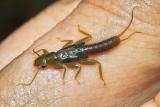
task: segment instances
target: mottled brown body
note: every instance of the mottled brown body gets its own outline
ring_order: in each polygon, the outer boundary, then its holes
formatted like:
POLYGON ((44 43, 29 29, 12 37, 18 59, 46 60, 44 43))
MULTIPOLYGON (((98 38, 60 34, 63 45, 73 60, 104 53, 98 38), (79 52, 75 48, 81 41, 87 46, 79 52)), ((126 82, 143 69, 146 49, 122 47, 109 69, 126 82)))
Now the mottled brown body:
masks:
MULTIPOLYGON (((133 8, 132 12, 131 19, 128 25, 121 33, 116 36, 110 37, 110 38, 97 43, 87 45, 85 44, 90 38, 91 40, 91 34, 88 33, 80 28, 80 27, 78 24, 79 32, 85 35, 87 35, 87 37, 81 39, 73 44, 73 41, 71 40, 60 40, 63 42, 67 42, 59 51, 55 52, 49 52, 45 49, 43 49, 36 51, 33 50, 34 53, 38 55, 38 58, 35 59, 34 64, 39 69, 47 67, 48 65, 52 65, 57 69, 63 69, 63 75, 62 79, 64 80, 64 79, 66 72, 66 67, 72 68, 76 68, 77 70, 77 72, 75 76, 75 78, 78 82, 77 78, 81 70, 81 66, 80 64, 90 65, 94 65, 96 64, 98 65, 100 78, 104 83, 105 86, 105 82, 103 77, 101 65, 99 61, 92 59, 88 59, 89 56, 95 53, 99 53, 100 52, 109 50, 117 46, 122 41, 127 39, 134 34, 140 32, 135 32, 129 35, 128 38, 126 38, 122 40, 121 41, 120 36, 124 34, 131 24, 133 20, 133 8), (39 51, 43 51, 44 54, 40 55, 38 53, 39 51)), ((33 81, 38 73, 38 71, 30 83, 26 84, 21 84, 24 85, 30 85, 33 81)))

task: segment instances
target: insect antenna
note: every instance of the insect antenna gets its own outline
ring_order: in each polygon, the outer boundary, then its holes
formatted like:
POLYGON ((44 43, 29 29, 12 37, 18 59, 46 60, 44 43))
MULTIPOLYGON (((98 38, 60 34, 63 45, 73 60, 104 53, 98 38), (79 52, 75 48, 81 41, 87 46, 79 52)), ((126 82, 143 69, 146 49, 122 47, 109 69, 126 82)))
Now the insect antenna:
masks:
POLYGON ((35 47, 32 51, 38 56, 41 56, 35 51, 35 47))
POLYGON ((140 6, 136 6, 132 9, 131 18, 131 19, 129 23, 125 29, 119 34, 118 33, 118 37, 122 36, 128 29, 132 23, 133 20, 134 10, 138 7, 140 6))

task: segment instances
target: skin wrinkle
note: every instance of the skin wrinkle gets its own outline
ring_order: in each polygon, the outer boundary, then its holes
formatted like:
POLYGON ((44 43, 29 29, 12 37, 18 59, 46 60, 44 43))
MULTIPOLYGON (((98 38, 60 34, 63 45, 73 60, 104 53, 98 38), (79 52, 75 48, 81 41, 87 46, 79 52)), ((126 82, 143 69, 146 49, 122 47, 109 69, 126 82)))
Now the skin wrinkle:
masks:
POLYGON ((155 102, 154 100, 150 100, 150 101, 139 107, 159 107, 155 102))
MULTIPOLYGON (((114 13, 114 15, 112 11, 104 10, 102 10, 106 13, 107 12, 114 16, 118 17, 119 19, 120 15, 114 13)), ((77 11, 83 16, 89 17, 89 15, 84 13, 85 12, 77 11)), ((125 17, 120 16, 122 17, 120 19, 127 21, 123 18, 125 17)), ((126 26, 123 24, 121 25, 119 26, 126 26)), ((93 7, 95 7, 94 4, 93 7)), ((89 3, 88 2, 88 4, 89 4, 89 3)), ((129 15, 129 14, 128 13, 128 15, 129 15)))
MULTIPOLYGON (((160 25, 156 23, 154 24, 150 22, 150 23, 146 21, 145 21, 144 17, 142 20, 142 17, 139 17, 139 21, 140 20, 151 25, 158 26, 160 25)), ((143 15, 147 15, 148 14, 148 17, 149 16, 155 17, 153 16, 151 15, 158 14, 157 15, 160 13, 154 13, 149 11, 150 12, 148 13, 146 13, 143 15), (150 15, 149 14, 150 14, 152 14, 150 15)), ((144 10, 145 11, 149 12, 148 11, 148 10, 145 9, 144 8, 142 12, 139 13, 142 15, 144 10)), ((153 11, 153 7, 149 9, 150 11, 152 9, 153 11)), ((144 0, 144 4, 147 4, 145 2, 144 0)), ((148 7, 148 6, 147 5, 147 7, 148 7)))
POLYGON ((160 24, 153 24, 144 20, 145 19, 141 19, 140 16, 139 18, 137 14, 137 17, 135 14, 135 18, 142 22, 146 24, 149 24, 151 26, 155 26, 153 27, 158 26, 158 28, 160 24))
MULTIPOLYGON (((134 15, 134 18, 138 19, 138 20, 147 24, 153 25, 151 23, 147 23, 143 21, 145 20, 142 20, 136 17, 136 15, 134 15)), ((86 2, 90 4, 91 4, 96 7, 101 7, 99 6, 98 6, 90 2, 86 2)), ((108 11, 103 8, 104 9, 100 8, 101 9, 108 12, 108 11)), ((116 14, 115 14, 116 16, 118 15, 116 14)), ((122 26, 124 25, 119 25, 122 26)), ((110 10, 109 12, 111 12, 110 10)), ((112 11, 112 13, 113 13, 113 12, 112 11)), ((82 14, 82 13, 81 12, 81 14, 82 14)))
POLYGON ((155 98, 154 99, 154 100, 158 107, 159 105, 160 107, 160 91, 155 98))
MULTIPOLYGON (((51 104, 55 103, 56 102, 61 102, 61 100, 68 99, 72 99, 73 98, 74 99, 76 97, 72 96, 62 96, 60 97, 55 99, 51 104)), ((79 97, 84 100, 86 101, 86 99, 83 99, 83 97, 86 98, 85 94, 84 96, 80 95, 79 97)), ((78 101, 80 101, 79 99, 78 101)))
MULTIPOLYGON (((113 14, 114 13, 113 12, 105 10, 103 11, 108 12, 113 15, 113 14)), ((115 16, 119 16, 120 18, 120 15, 116 14, 114 14, 115 16)), ((85 17, 86 16, 89 16, 87 15, 85 13, 85 17)), ((124 17, 121 17, 122 18, 120 19, 124 19, 124 17)), ((81 14, 84 14, 84 13, 81 12, 81 14)), ((125 25, 121 25, 119 26, 123 26, 125 25)), ((94 6, 93 3, 92 5, 94 6)), ((95 6, 98 7, 100 6, 95 6)), ((100 9, 101 9, 101 8, 100 7, 100 9)), ((102 8, 102 10, 103 10, 103 9, 102 8)))
MULTIPOLYGON (((85 12, 81 12, 79 11, 80 14, 88 17, 89 16, 83 13, 85 12)), ((121 26, 125 27, 127 26, 123 24, 119 24, 119 26, 120 26, 123 27, 121 26)), ((93 4, 92 3, 93 7, 97 7, 98 6, 93 4)), ((113 12, 110 11, 108 12, 113 15, 113 12)), ((119 16, 118 14, 114 14, 114 15, 119 16)), ((107 12, 109 11, 104 10, 103 11, 107 12)), ((121 19, 125 19, 123 18, 125 17, 121 18, 121 19)), ((89 1, 88 4, 90 3, 89 1)), ((101 9, 101 8, 100 7, 100 9, 101 9)), ((124 10, 123 9, 123 11, 124 11, 124 10)), ((128 21, 127 20, 127 22, 128 22, 128 21)), ((123 29, 123 28, 122 27, 122 29, 123 29)))
MULTIPOLYGON (((159 15, 160 13, 156 12, 149 11, 150 14, 156 14, 159 15)), ((154 10, 152 9, 154 7, 150 8, 150 10, 154 10)), ((144 9, 144 10, 146 10, 144 9)), ((144 7, 145 8, 145 7, 144 7)))
MULTIPOLYGON (((85 2, 94 6, 92 6, 100 9, 106 12, 108 12, 115 16, 122 17, 122 13, 119 12, 113 12, 113 10, 115 11, 115 8, 116 8, 116 11, 118 10, 118 11, 120 11, 125 13, 128 13, 129 16, 131 14, 126 11, 126 9, 123 9, 120 6, 118 6, 112 3, 110 3, 108 1, 107 2, 106 1, 104 3, 99 3, 99 5, 98 5, 98 2, 95 3, 95 2, 92 2, 90 0, 88 0, 88 2, 85 2), (111 8, 111 6, 113 6, 113 9, 111 8), (107 7, 110 7, 110 8, 107 8, 107 7), (120 13, 119 15, 118 13, 120 13), (108 6, 105 6, 108 5, 108 6), (97 3, 97 4, 96 4, 97 3), (104 4, 105 4, 105 5, 104 4), (104 5, 104 6, 103 6, 104 5)), ((134 5, 133 7, 135 7, 134 5)), ((122 18, 123 20, 124 18, 122 18)), ((94 0, 93 1, 94 1, 94 0)), ((102 0, 101 0, 102 1, 102 0)), ((135 16, 134 17, 135 17, 135 16)))
MULTIPOLYGON (((96 7, 101 9, 106 12, 108 12, 113 15, 116 16, 120 17, 121 15, 121 19, 125 19, 124 18, 121 14, 119 16, 116 11, 116 13, 115 13, 111 11, 110 10, 110 9, 105 10, 107 9, 105 9, 106 5, 103 9, 102 7, 97 5, 94 3, 88 2, 88 3, 93 5, 93 7, 96 7)), ((123 12, 128 14, 129 15, 131 14, 127 12, 126 13, 125 9, 121 9, 121 8, 113 5, 113 7, 119 8, 117 9, 120 10, 123 12)), ((134 13, 134 19, 137 19, 136 15, 134 13)), ((122 25, 119 26, 126 26, 122 24, 122 25)))
MULTIPOLYGON (((152 23, 146 21, 145 20, 140 18, 140 17, 138 17, 139 15, 134 15, 134 18, 139 20, 139 21, 146 23, 146 24, 149 24, 153 26, 159 26, 159 24, 152 24, 152 23)), ((154 14, 154 13, 150 13, 150 12, 148 14, 154 14)), ((142 12, 139 13, 142 14, 143 11, 141 10, 142 12)), ((148 16, 152 16, 152 15, 148 15, 148 16)), ((140 9, 141 7, 139 7, 140 9)), ((124 11, 124 8, 123 11, 124 11)), ((138 12, 139 12, 139 11, 138 12)), ((147 14, 147 13, 146 13, 147 14)), ((156 14, 156 13, 155 13, 156 14)))
MULTIPOLYGON (((149 24, 155 26, 160 26, 160 23, 157 24, 157 22, 153 23, 150 21, 150 22, 146 20, 146 21, 141 17, 142 18, 138 17, 136 18, 139 19, 139 20, 145 22, 143 23, 149 24)), ((157 17, 152 15, 154 14, 150 13, 147 13, 143 15, 147 15, 148 17, 152 16, 155 17, 157 17)), ((143 14, 141 11, 141 16, 143 14)), ((160 15, 159 16, 160 18, 160 15)))
MULTIPOLYGON (((102 96, 98 96, 101 98, 96 97, 98 98, 91 99, 92 101, 97 99, 101 99, 99 98, 103 99, 103 97, 102 96)), ((73 96, 69 96, 67 97, 62 97, 65 98, 69 98, 73 96)), ((84 95, 83 97, 79 96, 83 99, 84 95)), ((134 92, 133 95, 135 94, 134 92)), ((61 99, 56 99, 59 100, 61 99)), ((130 94, 130 96, 131 96, 131 95, 130 94)))
MULTIPOLYGON (((116 13, 112 11, 111 10, 111 9, 106 8, 109 6, 101 7, 101 6, 96 4, 96 3, 89 2, 85 2, 88 6, 88 4, 92 6, 94 7, 92 8, 96 8, 102 10, 102 11, 111 13, 112 15, 120 17, 121 14, 119 15, 116 13)), ((84 15, 86 14, 84 13, 83 13, 84 15)), ((115 7, 114 5, 113 7, 115 7)))
MULTIPOLYGON (((144 1, 146 0, 143 0, 145 5, 148 7, 146 8, 152 9, 151 13, 156 14, 160 14, 159 10, 158 12, 157 10, 159 9, 155 10, 157 9, 153 10, 155 7, 154 5, 153 7, 153 3, 151 3, 153 1, 149 0, 147 1, 150 1, 150 3, 148 3, 148 4, 144 1), (153 13, 153 11, 154 11, 154 12, 153 13)), ((158 3, 154 3, 157 4, 158 7, 160 3, 158 5, 158 3)))
MULTIPOLYGON (((78 101, 81 101, 79 100, 87 102, 91 102, 95 100, 96 101, 97 100, 101 100, 106 98, 104 96, 104 98, 100 95, 96 97, 93 98, 95 99, 89 99, 88 101, 85 95, 78 95, 78 99, 79 97, 78 101)), ((60 99, 60 101, 64 99, 71 99, 71 98, 75 99, 75 97, 73 96, 62 96, 58 98, 55 98, 57 99, 53 102, 51 103, 58 102, 60 99)), ((76 98, 77 100, 77 97, 76 98)))
MULTIPOLYGON (((56 98, 57 99, 53 102, 55 102, 59 100, 70 98, 74 98, 74 96, 67 96, 66 95, 56 98)), ((85 94, 81 93, 83 94, 79 94, 78 96, 79 98, 84 100, 85 101, 87 100, 83 98, 86 98, 85 94)), ((100 89, 104 89, 104 87, 97 87, 99 88, 95 87, 94 90, 95 91, 100 89)), ((98 99, 102 98, 103 99, 101 96, 98 96, 97 100, 98 99)), ((95 98, 94 98, 95 100, 97 99, 95 98)), ((91 98, 90 100, 92 100, 91 98)), ((101 92, 101 91, 100 90, 100 92, 101 92)), ((94 92, 93 91, 93 93, 94 93, 94 92)))
MULTIPOLYGON (((153 80, 148 82, 147 80, 145 83, 146 84, 140 84, 143 85, 143 88, 139 89, 142 90, 146 90, 146 89, 151 87, 152 85, 152 83, 158 82, 159 79, 160 81, 160 79, 156 78, 155 80, 153 77, 153 80)), ((126 88, 128 89, 122 90, 123 91, 116 94, 117 97, 116 98, 119 96, 122 96, 124 94, 121 92, 127 92, 129 88, 132 89, 136 86, 132 86, 130 87, 126 88)), ((130 92, 132 93, 128 94, 128 98, 130 98, 130 97, 138 94, 140 92, 138 91, 134 92, 130 92)), ((158 73, 158 71, 159 67, 157 70, 157 75, 158 73)), ((156 76, 159 77, 159 75, 156 76)), ((148 75, 150 75, 149 73, 148 75)))
MULTIPOLYGON (((124 47, 130 46, 128 47, 138 48, 140 48, 143 49, 141 48, 152 51, 155 50, 160 49, 158 48, 150 48, 142 47, 135 45, 131 44, 133 45, 126 44, 128 45, 124 47)), ((158 52, 155 52, 151 53, 151 52, 148 54, 154 55, 158 55, 158 54, 160 51, 156 51, 158 52)))
MULTIPOLYGON (((156 40, 158 41, 152 40, 150 39, 152 38, 148 38, 148 40, 146 39, 147 40, 136 39, 136 37, 134 38, 130 38, 127 44, 127 45, 124 46, 131 46, 138 47, 144 49, 156 50, 159 48, 156 46, 159 46, 159 39, 156 40), (137 42, 137 44, 135 44, 135 45, 130 43, 130 41, 136 42, 135 41, 137 42), (149 46, 145 46, 148 44, 152 43, 153 42, 156 44, 152 44, 149 46)), ((126 44, 125 41, 124 44, 126 44)), ((145 36, 146 36, 146 35, 145 34, 145 36)), ((154 39, 154 36, 153 37, 154 39)))

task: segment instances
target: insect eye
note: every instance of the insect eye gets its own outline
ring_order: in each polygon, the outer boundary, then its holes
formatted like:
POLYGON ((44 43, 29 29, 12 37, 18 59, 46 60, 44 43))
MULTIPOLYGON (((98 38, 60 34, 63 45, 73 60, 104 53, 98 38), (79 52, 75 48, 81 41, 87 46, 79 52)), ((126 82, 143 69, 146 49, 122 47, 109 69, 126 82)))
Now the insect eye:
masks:
POLYGON ((38 65, 38 61, 35 60, 34 62, 34 66, 37 66, 38 65))
POLYGON ((45 68, 47 66, 42 66, 40 67, 45 68))

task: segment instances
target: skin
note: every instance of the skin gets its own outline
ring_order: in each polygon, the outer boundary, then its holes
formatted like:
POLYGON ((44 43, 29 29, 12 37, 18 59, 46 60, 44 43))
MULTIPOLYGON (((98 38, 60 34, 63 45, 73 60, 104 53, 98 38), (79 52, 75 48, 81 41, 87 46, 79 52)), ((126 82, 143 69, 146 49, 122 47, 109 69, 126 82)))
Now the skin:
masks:
MULTIPOLYGON (((159 91, 160 79, 159 68, 160 70, 160 61, 159 35, 160 31, 158 14, 160 9, 158 5, 158 0, 149 0, 145 3, 142 1, 137 2, 132 0, 117 2, 117 0, 83 0, 72 13, 47 33, 37 40, 27 49, 27 45, 24 49, 25 51, 21 54, 22 51, 13 55, 15 59, 11 61, 13 57, 8 60, 9 64, 0 71, 0 105, 4 106, 27 107, 78 107, 107 107, 116 107, 114 106, 123 107, 137 107, 152 98, 159 91), (117 47, 108 52, 106 52, 89 57, 101 62, 105 81, 107 86, 103 86, 103 82, 99 78, 96 66, 83 65, 79 78, 80 86, 74 78, 75 73, 73 69, 67 69, 67 72, 64 85, 63 83, 61 70, 55 69, 51 66, 46 69, 41 70, 35 81, 29 86, 19 86, 16 84, 30 82, 36 72, 36 67, 33 66, 33 62, 36 57, 36 55, 32 53, 33 48, 39 49, 43 48, 52 51, 57 51, 65 44, 56 39, 59 38, 65 40, 70 39, 76 41, 84 37, 85 36, 77 31, 77 24, 81 25, 84 30, 92 34, 93 39, 86 43, 92 43, 100 41, 110 37, 122 31, 128 23, 132 8, 137 5, 142 7, 135 10, 133 23, 126 33, 121 37, 124 38, 131 33, 135 31, 144 32, 141 34, 136 34, 129 39, 123 42, 117 47)), ((157 95, 154 99, 142 106, 143 107, 151 106, 152 107, 160 105, 160 95, 157 95)), ((3 47, 3 50, 8 50, 8 48, 3 47)), ((22 34, 25 34, 25 31, 21 31, 22 34)), ((39 21, 34 23, 40 23, 39 21)))
POLYGON ((73 9, 77 6, 80 1, 81 0, 74 0, 76 1, 70 0, 71 1, 64 0, 66 1, 60 1, 53 4, 43 11, 26 23, 21 27, 15 31, 5 40, 0 44, 0 53, 1 51, 0 58, 0 69, 1 69, 11 62, 13 59, 19 55, 34 43, 34 41, 41 37, 42 36, 46 33, 53 29, 56 24, 62 20, 68 15, 72 12, 73 9), (14 44, 10 45, 8 44, 12 43, 14 44), (18 37, 22 36, 21 37, 21 38, 18 37))
POLYGON ((160 93, 158 94, 157 95, 154 99, 153 99, 145 103, 141 106, 139 107, 160 107, 160 93))

